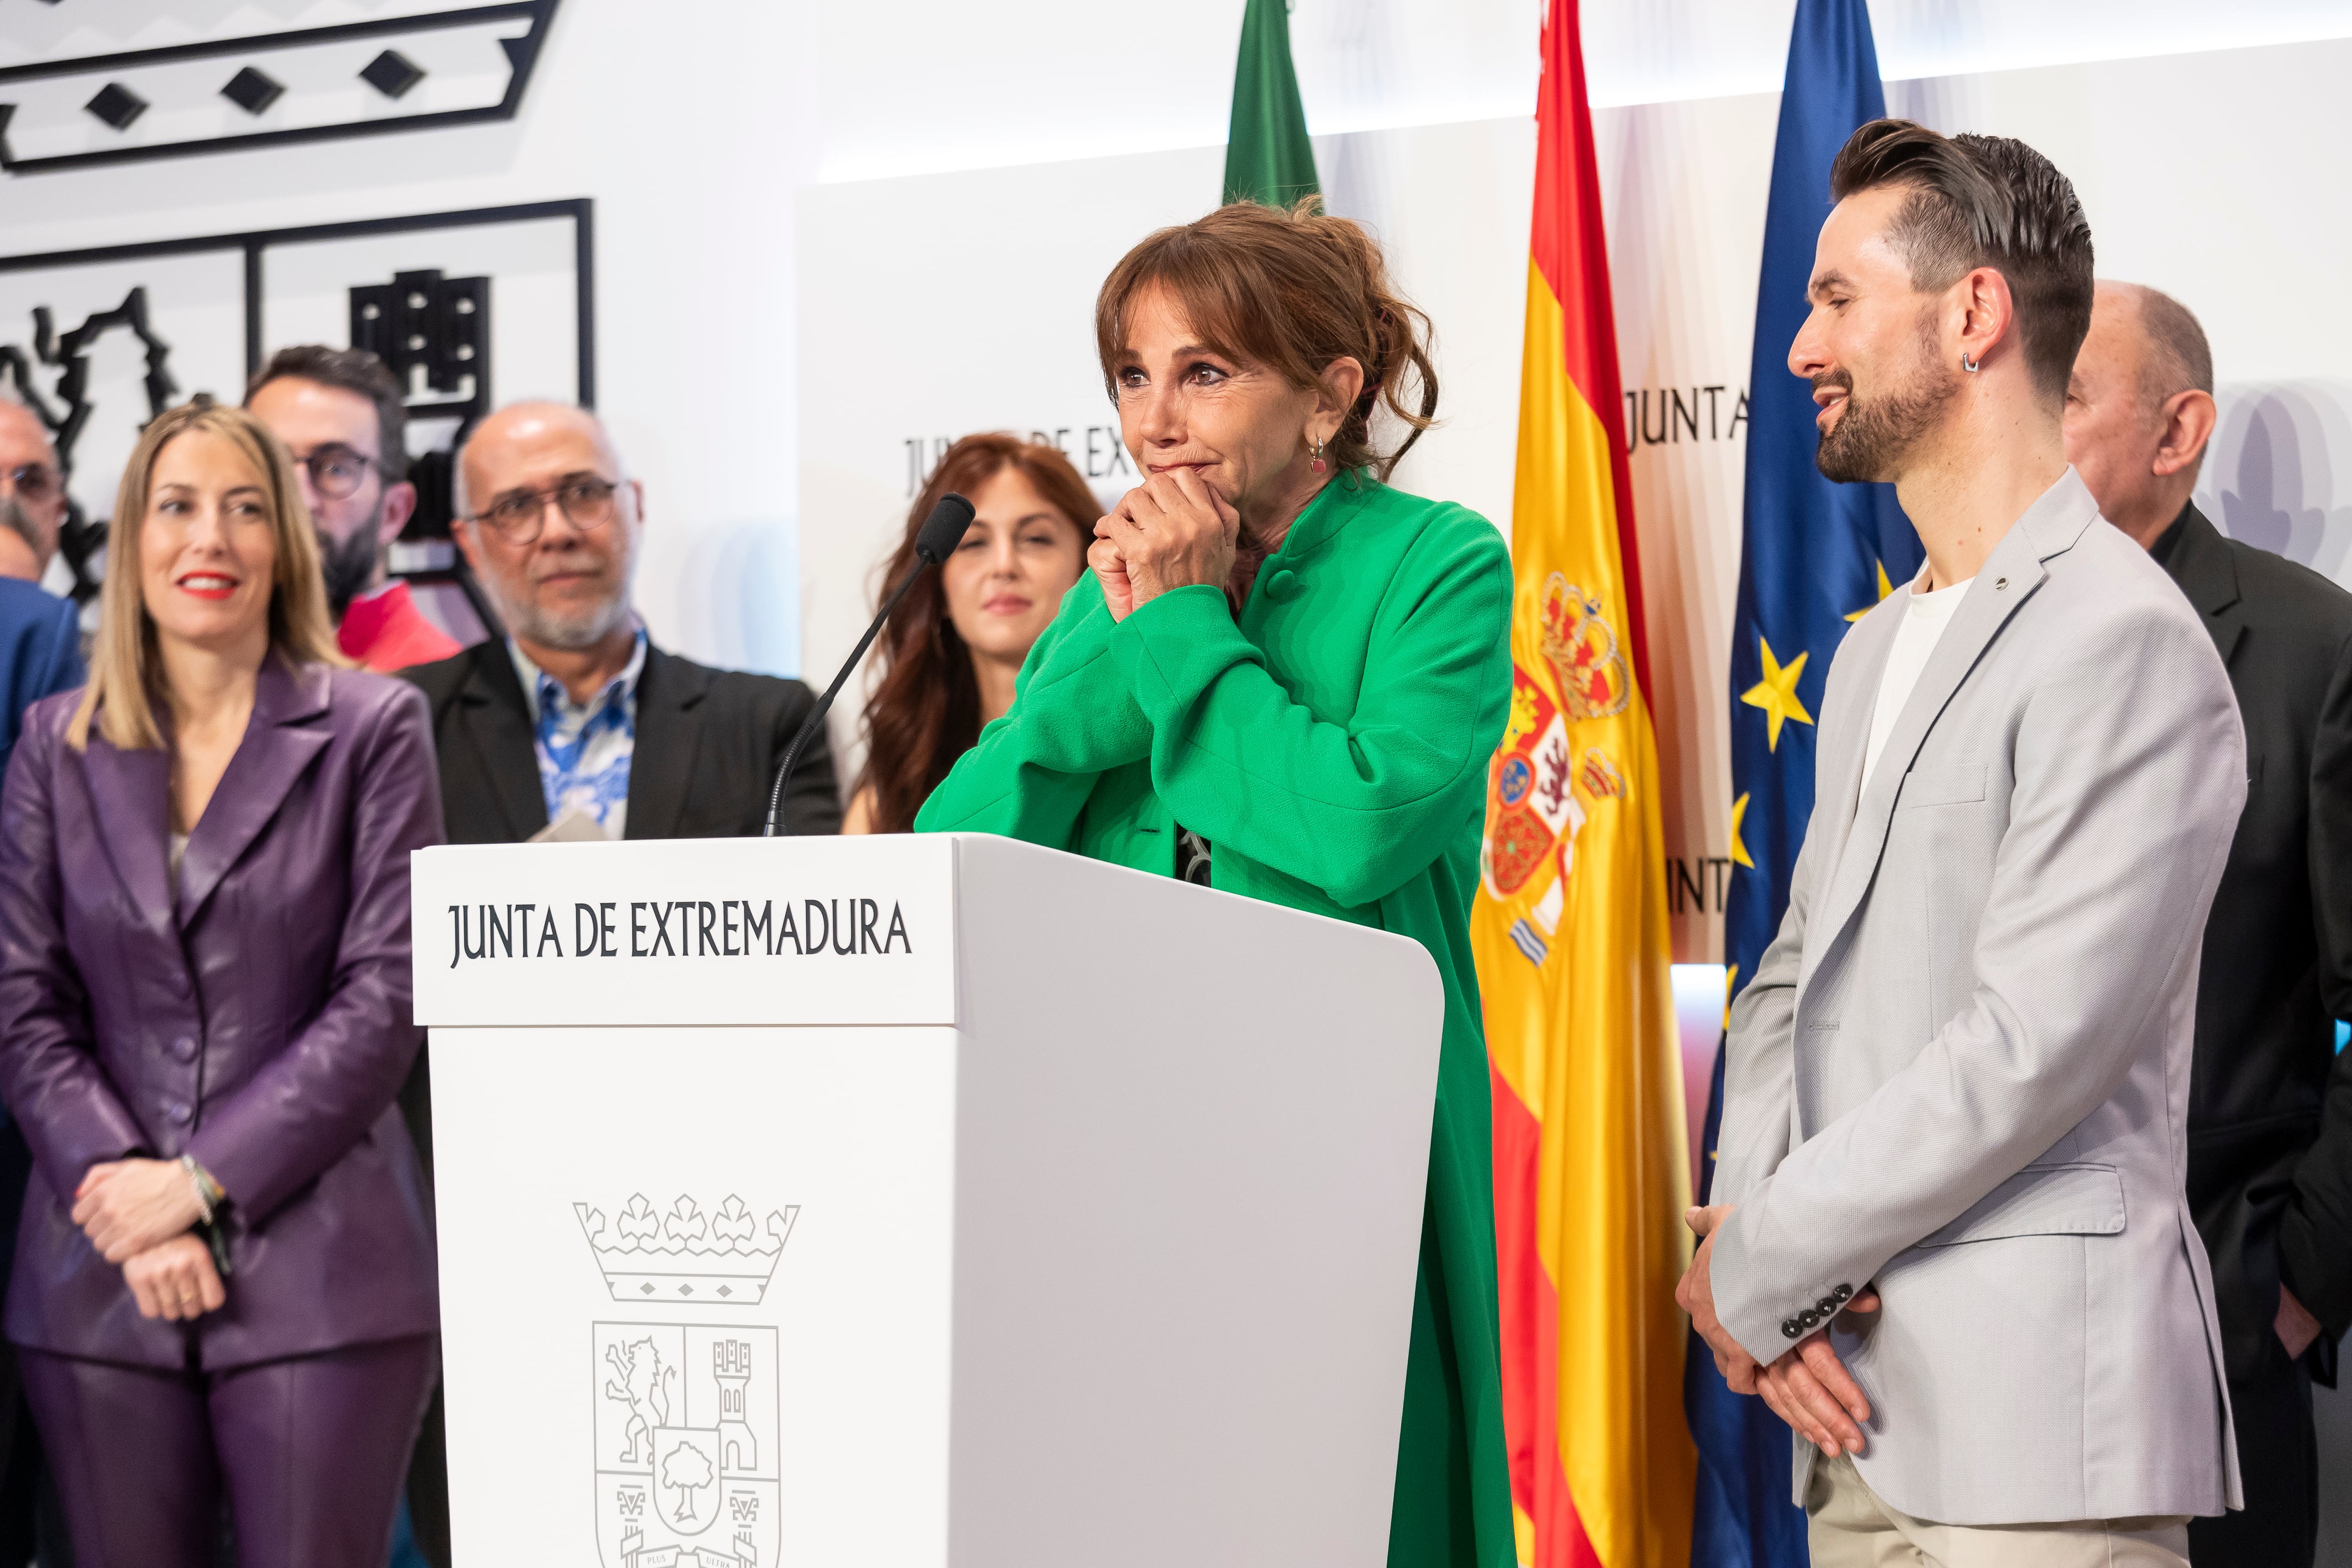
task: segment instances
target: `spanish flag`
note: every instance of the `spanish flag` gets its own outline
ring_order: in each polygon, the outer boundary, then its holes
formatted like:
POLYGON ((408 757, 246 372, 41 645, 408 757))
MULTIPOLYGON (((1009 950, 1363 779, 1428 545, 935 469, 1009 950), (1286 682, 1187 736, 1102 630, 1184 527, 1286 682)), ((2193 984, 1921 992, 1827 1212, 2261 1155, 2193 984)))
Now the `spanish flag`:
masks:
POLYGON ((1483 995, 1492 1074, 1505 1415, 1520 1563, 1549 1568, 1687 1568, 1695 1459, 1680 1403, 1685 1327, 1672 1295, 1686 1254, 1687 1148, 1670 987, 1658 763, 1648 708, 1634 530, 1605 240, 1574 0, 1551 0, 1545 34, 1514 515, 1514 693, 1504 739, 1492 762, 1472 939, 1483 995))

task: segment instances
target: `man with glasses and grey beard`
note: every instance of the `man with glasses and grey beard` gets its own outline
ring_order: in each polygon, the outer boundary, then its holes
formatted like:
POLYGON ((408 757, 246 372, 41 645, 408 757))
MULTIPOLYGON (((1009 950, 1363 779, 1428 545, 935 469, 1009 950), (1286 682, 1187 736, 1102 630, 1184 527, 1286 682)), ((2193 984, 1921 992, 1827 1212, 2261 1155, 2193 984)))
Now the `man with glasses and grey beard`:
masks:
MULTIPOLYGON (((478 424, 458 454, 458 518, 452 534, 509 634, 408 673, 432 703, 449 843, 515 842, 543 837, 642 839, 750 836, 762 831, 773 774, 814 700, 800 681, 709 668, 655 647, 631 607, 631 587, 646 527, 644 487, 627 475, 604 426, 590 413, 563 405, 531 401, 502 409, 478 424)), ((832 759, 821 731, 803 757, 782 806, 782 831, 800 835, 837 833, 840 818, 832 759)))
POLYGON ((278 350, 250 384, 244 405, 288 447, 319 539, 321 568, 341 651, 368 669, 386 673, 453 656, 460 646, 418 610, 405 584, 386 581, 385 552, 415 511, 417 492, 406 480, 405 406, 398 383, 376 355, 362 350, 302 345, 278 350))
MULTIPOLYGON (((749 836, 762 830, 772 777, 814 700, 802 682, 709 668, 655 647, 631 607, 631 589, 646 525, 643 486, 628 477, 604 427, 593 415, 567 405, 530 401, 497 411, 474 428, 458 453, 456 542, 508 631, 448 658, 404 671, 430 701, 447 843, 511 843, 547 837, 635 839, 749 836)), ((835 834, 841 818, 831 757, 821 732, 803 758, 782 807, 783 832, 835 834)), ((425 1051, 402 1103, 430 1163, 429 1059, 425 1051)), ((414 1478, 419 1542, 436 1563, 446 1561, 446 1512, 427 1522, 414 1478)), ((427 1443, 438 1437, 442 1413, 438 1395, 427 1421, 427 1443)))

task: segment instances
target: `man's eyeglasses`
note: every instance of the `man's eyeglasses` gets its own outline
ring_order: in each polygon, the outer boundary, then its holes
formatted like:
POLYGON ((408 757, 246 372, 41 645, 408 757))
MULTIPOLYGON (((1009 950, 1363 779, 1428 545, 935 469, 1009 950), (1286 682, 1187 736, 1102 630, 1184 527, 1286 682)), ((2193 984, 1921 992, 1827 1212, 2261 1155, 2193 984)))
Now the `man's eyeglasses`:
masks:
POLYGON ((546 506, 551 500, 575 529, 587 532, 609 523, 614 516, 616 484, 593 476, 576 476, 545 490, 510 492, 499 498, 488 509, 467 520, 492 527, 510 544, 520 546, 533 543, 543 531, 546 506))
POLYGON ((59 491, 60 482, 57 472, 46 465, 37 463, 19 466, 0 474, 5 478, 14 495, 20 503, 40 505, 50 501, 59 491))
POLYGON ((320 496, 335 500, 346 499, 358 491, 371 468, 380 473, 389 481, 393 476, 382 463, 339 443, 323 446, 299 462, 308 471, 312 488, 320 496))

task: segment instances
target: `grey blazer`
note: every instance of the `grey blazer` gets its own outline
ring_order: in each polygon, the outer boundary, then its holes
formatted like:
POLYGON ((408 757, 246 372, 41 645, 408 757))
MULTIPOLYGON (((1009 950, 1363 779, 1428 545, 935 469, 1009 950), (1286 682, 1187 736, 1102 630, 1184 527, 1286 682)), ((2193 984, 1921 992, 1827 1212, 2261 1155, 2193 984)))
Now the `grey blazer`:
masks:
MULTIPOLYGON (((2208 1260, 2184 1200, 2185 1138, 2200 939, 2246 794, 2246 746, 2226 671, 2191 605, 2142 548, 2104 521, 2071 468, 1997 545, 1937 643, 1864 788, 1862 766, 1880 678, 1910 594, 1899 588, 1853 629, 1834 658, 1822 701, 1816 802, 1781 929, 1732 1010, 1715 1201, 1738 1205, 1717 1242, 1710 1279, 1722 1323, 1760 1362, 1779 1356, 1850 1292, 1875 1281, 1884 1312, 1833 1318, 1832 1341, 1873 1403, 1860 1473, 1887 1503, 1938 1523, 1979 1525, 2216 1513, 2241 1501, 2208 1260)), ((1801 1503, 1815 1449, 1798 1442, 1794 1480, 1801 1503)))

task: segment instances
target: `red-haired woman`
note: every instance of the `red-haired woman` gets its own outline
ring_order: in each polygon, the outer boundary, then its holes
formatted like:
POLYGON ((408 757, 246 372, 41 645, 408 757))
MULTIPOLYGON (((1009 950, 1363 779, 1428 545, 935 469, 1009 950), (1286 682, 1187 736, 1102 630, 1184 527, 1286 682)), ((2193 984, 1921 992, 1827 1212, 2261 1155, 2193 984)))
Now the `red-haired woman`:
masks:
MULTIPOLYGON (((1447 990, 1419 1285, 1414 1304, 1388 1560, 1400 1568, 1489 1568, 1516 1561, 1500 1387, 1488 1072, 1466 921, 1476 885, 1488 761, 1501 737, 1510 694, 1511 559, 1495 527, 1461 506, 1415 498, 1383 482, 1437 405, 1423 316, 1391 289, 1378 247, 1347 219, 1240 204, 1148 237, 1116 267, 1099 292, 1095 321, 1101 367, 1142 482, 1097 523, 1091 567, 1024 668, 1018 702, 956 766, 919 814, 919 830, 998 833, 1411 936, 1435 959, 1447 990), (1381 443, 1374 418, 1403 430, 1394 446, 1381 443)), ((1102 932, 1101 963, 1131 966, 1142 984, 1215 984, 1216 976, 1170 976, 1102 932)))
POLYGON ((967 436, 949 448, 910 510, 904 537, 883 576, 894 583, 913 564, 915 537, 939 499, 954 491, 972 501, 976 516, 959 548, 937 574, 920 580, 892 616, 880 654, 883 675, 864 713, 869 755, 841 830, 846 834, 910 832, 919 806, 986 726, 1010 710, 1021 665, 1061 607, 1064 594, 1084 574, 1093 523, 1102 510, 1064 453, 1002 432, 967 436))

